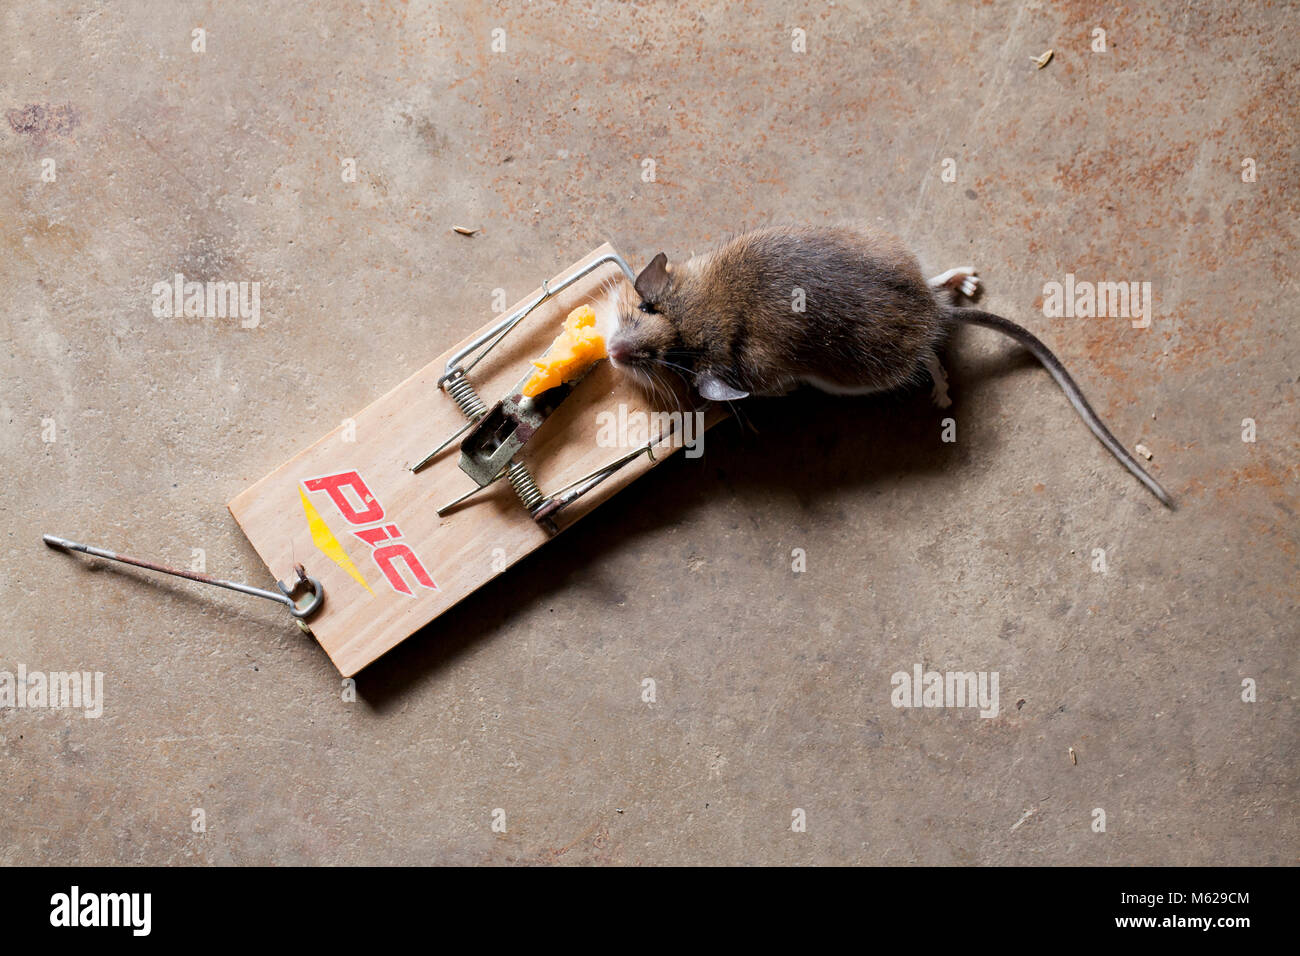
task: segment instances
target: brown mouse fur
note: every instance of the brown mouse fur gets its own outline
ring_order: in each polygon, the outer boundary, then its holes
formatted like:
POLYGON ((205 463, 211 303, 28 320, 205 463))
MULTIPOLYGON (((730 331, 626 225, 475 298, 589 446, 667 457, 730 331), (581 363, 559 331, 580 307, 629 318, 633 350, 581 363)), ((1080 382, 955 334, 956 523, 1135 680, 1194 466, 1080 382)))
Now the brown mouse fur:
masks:
POLYGON ((916 260, 898 241, 886 235, 843 227, 824 229, 764 229, 739 236, 716 251, 671 267, 662 252, 641 272, 635 287, 642 301, 634 309, 624 304, 610 346, 616 365, 644 366, 666 361, 688 369, 707 397, 717 397, 723 391, 709 386, 711 381, 750 395, 778 395, 806 382, 835 392, 865 392, 891 389, 915 380, 946 334, 946 314, 927 285, 916 260), (795 310, 800 289, 804 311, 795 310))
POLYGON ((737 400, 752 395, 779 395, 805 383, 829 392, 858 394, 888 390, 943 374, 936 356, 952 326, 961 322, 992 328, 1021 342, 1048 369, 1099 440, 1166 505, 1173 507, 1169 496, 1101 422, 1059 360, 1032 333, 998 315, 959 306, 962 291, 974 290, 973 270, 958 270, 927 282, 915 257, 894 237, 862 228, 842 227, 768 228, 740 235, 714 251, 671 266, 661 251, 634 282, 639 301, 619 300, 607 345, 612 364, 647 385, 661 378, 661 369, 677 372, 707 400, 737 400), (953 304, 940 297, 950 291, 953 304))

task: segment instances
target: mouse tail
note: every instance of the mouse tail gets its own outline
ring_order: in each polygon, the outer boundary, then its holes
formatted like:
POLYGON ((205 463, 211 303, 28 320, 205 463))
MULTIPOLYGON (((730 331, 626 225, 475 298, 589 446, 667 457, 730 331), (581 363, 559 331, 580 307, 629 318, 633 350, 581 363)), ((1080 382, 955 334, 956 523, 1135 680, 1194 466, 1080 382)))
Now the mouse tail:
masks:
POLYGON ((1143 469, 1137 460, 1113 435, 1092 408, 1065 367, 1046 345, 1028 330, 1000 316, 971 307, 953 307, 948 312, 953 321, 993 329, 1011 338, 1031 352, 1052 376, 1065 393, 1076 410, 1092 432, 1113 455, 1168 508, 1174 509, 1174 501, 1155 479, 1143 469))

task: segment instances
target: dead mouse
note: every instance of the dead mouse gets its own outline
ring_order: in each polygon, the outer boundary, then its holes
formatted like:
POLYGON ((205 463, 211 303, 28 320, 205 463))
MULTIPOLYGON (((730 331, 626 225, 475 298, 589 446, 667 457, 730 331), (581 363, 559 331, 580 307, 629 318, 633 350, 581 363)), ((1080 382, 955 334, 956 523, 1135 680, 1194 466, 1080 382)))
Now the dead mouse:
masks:
POLYGON ((671 266, 661 251, 639 275, 634 285, 639 302, 623 296, 604 309, 609 357, 615 367, 651 388, 664 369, 682 375, 706 400, 723 401, 782 394, 805 383, 839 395, 885 391, 932 377, 937 402, 946 407, 946 379, 936 354, 956 323, 979 325, 1006 334, 1030 351, 1056 380, 1093 433, 1164 505, 1173 508, 1173 500, 1102 423, 1058 358, 1031 332, 1000 316, 960 304, 979 290, 974 269, 955 269, 927 281, 911 253, 894 237, 853 227, 766 228, 738 236, 716 250, 671 266))

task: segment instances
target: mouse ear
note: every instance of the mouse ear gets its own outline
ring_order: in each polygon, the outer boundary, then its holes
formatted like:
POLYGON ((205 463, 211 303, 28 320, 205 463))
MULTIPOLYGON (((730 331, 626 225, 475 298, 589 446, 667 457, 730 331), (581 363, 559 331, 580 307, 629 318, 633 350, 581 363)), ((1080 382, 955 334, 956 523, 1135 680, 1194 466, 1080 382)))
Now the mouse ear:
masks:
POLYGON ((667 258, 665 253, 659 252, 642 271, 635 281, 634 287, 639 296, 645 301, 653 303, 666 291, 668 286, 670 269, 667 264, 667 258))
POLYGON ((714 375, 707 373, 697 377, 697 388, 701 396, 710 401, 728 401, 742 399, 748 397, 749 393, 735 389, 730 386, 714 375))

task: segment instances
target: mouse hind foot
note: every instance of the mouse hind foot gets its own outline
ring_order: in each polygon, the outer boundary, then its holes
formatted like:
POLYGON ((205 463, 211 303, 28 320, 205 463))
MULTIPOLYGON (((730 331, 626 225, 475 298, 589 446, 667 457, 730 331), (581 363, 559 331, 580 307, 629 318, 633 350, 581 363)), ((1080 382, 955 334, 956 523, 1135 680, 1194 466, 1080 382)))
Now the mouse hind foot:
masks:
POLYGON ((951 294, 954 304, 960 304, 963 299, 976 300, 983 289, 974 266, 951 268, 943 273, 928 280, 929 287, 937 293, 946 290, 951 294))

